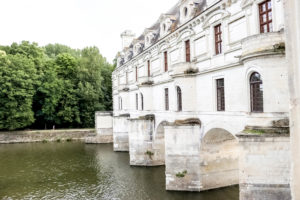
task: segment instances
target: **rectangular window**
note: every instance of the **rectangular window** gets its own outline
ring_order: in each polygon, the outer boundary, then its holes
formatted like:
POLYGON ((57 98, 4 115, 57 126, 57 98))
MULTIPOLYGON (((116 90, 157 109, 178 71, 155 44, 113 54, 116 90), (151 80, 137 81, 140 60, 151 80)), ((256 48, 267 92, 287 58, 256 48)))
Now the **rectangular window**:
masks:
POLYGON ((185 43, 185 48, 186 58, 186 62, 190 62, 191 58, 190 60, 190 40, 187 40, 185 43))
POLYGON ((147 61, 148 73, 148 77, 150 77, 150 60, 147 61))
POLYGON ((168 70, 168 56, 167 52, 168 51, 164 52, 164 71, 167 72, 168 70))
POLYGON ((268 1, 265 1, 260 4, 259 5, 259 11, 260 29, 260 33, 263 33, 272 32, 272 7, 271 0, 266 0, 268 1))
POLYGON ((135 70, 136 74, 135 72, 136 78, 136 83, 138 80, 138 68, 136 66, 135 70))
POLYGON ((138 94, 136 94, 136 110, 138 110, 138 94))
POLYGON ((165 88, 165 110, 169 110, 169 97, 168 88, 165 88))
POLYGON ((224 79, 222 78, 223 79, 218 79, 216 80, 217 90, 217 111, 225 111, 225 99, 224 84, 224 79))
POLYGON ((216 55, 221 54, 222 52, 222 37, 221 24, 218 25, 214 27, 215 37, 215 51, 216 55))

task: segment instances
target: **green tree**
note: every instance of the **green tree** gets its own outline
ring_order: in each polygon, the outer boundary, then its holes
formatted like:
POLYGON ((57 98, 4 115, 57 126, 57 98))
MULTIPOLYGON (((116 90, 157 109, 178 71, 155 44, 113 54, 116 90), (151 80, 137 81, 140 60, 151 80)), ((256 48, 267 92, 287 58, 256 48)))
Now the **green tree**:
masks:
POLYGON ((79 99, 80 111, 80 116, 83 127, 94 127, 94 115, 95 111, 100 110, 104 110, 105 106, 102 100, 103 100, 104 94, 103 96, 102 83, 103 79, 101 75, 101 71, 104 64, 104 59, 100 54, 98 48, 94 47, 90 47, 82 50, 79 67, 78 74, 78 91, 77 89, 79 99))
POLYGON ((65 126, 73 127, 80 123, 79 108, 77 93, 77 88, 76 90, 77 82, 78 62, 76 58, 69 54, 64 53, 59 55, 58 55, 55 61, 55 68, 57 72, 57 77, 61 80, 62 88, 61 87, 62 93, 61 92, 62 97, 58 104, 57 115, 60 119, 60 123, 65 126))
POLYGON ((18 54, 14 55, 0 56, 0 122, 0 129, 5 129, 12 130, 17 129, 24 128, 30 125, 34 122, 34 114, 32 108, 33 97, 35 93, 35 86, 37 78, 35 66, 33 61, 25 56, 23 55, 18 54))

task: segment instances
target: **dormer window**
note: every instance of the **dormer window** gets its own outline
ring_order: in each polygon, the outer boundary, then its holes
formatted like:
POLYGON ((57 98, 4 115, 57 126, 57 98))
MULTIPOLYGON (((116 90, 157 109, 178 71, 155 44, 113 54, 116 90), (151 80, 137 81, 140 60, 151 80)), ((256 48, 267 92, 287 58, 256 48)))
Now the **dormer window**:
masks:
POLYGON ((156 34, 155 30, 152 30, 146 29, 145 34, 144 32, 145 38, 145 48, 146 48, 152 45, 155 39, 157 32, 156 34))
POLYGON ((184 16, 187 17, 188 13, 188 8, 186 6, 184 9, 184 16))

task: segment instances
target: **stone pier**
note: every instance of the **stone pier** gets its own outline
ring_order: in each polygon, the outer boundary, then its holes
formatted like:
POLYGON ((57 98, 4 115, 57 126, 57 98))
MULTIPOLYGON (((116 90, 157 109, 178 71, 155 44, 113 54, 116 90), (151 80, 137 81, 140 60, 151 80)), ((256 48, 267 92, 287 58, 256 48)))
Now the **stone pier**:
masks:
POLYGON ((286 44, 286 55, 288 63, 289 82, 290 106, 290 116, 291 124, 290 122, 291 134, 291 152, 292 156, 291 163, 291 178, 292 198, 296 200, 300 199, 300 189, 299 191, 300 183, 300 60, 299 58, 300 52, 300 1, 299 0, 284 0, 285 20, 286 44))
POLYGON ((239 134, 240 156, 239 162, 240 196, 241 200, 263 199, 282 200, 291 200, 290 181, 290 141, 289 134, 273 133, 267 133, 265 129, 260 129, 258 130, 249 130, 244 133, 239 134))
POLYGON ((164 127, 165 133, 165 147, 166 183, 166 190, 191 191, 201 191, 200 172, 200 125, 184 125, 180 126, 174 125, 168 125, 164 127))
POLYGON ((129 122, 129 147, 130 161, 130 165, 139 166, 157 166, 165 164, 161 160, 159 155, 156 155, 156 153, 153 148, 153 143, 154 121, 154 117, 149 116, 151 117, 143 117, 136 119, 130 119, 129 122))
POLYGON ((113 118, 113 133, 114 151, 123 151, 128 152, 129 150, 129 143, 128 132, 129 120, 127 120, 131 117, 129 115, 126 115, 122 116, 117 116, 113 118))
POLYGON ((113 141, 113 126, 112 119, 113 121, 112 112, 96 112, 95 115, 95 120, 96 136, 94 137, 90 137, 86 139, 86 143, 112 143, 113 141))

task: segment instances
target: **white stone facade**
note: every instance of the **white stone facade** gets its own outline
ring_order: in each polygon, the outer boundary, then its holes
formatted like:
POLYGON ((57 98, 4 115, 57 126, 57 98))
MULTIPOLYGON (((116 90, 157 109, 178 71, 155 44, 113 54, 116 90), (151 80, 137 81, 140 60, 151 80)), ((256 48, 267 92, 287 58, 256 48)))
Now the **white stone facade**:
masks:
POLYGON ((271 127, 274 121, 285 119, 289 117, 289 99, 287 65, 285 54, 285 38, 283 4, 282 0, 181 0, 169 11, 161 15, 156 23, 137 38, 119 54, 117 67, 113 73, 113 102, 115 122, 121 119, 123 123, 114 123, 114 132, 123 134, 121 143, 117 136, 114 142, 115 147, 125 144, 130 154, 130 164, 135 165, 166 165, 166 190, 178 190, 199 191, 232 185, 239 183, 238 162, 239 158, 237 135, 247 127, 271 127), (261 95, 258 101, 253 99, 257 97, 250 80, 255 74, 260 76, 260 83, 258 87, 261 95), (261 23, 264 3, 269 9, 268 17, 269 23, 267 28, 261 23), (267 32, 261 34, 263 28, 267 32), (128 134, 127 138, 124 133, 128 134))
POLYGON ((272 22, 273 30, 269 33, 260 34, 259 26, 259 5, 264 0, 225 0, 219 1, 187 0, 178 2, 177 11, 173 10, 161 16, 158 25, 146 30, 136 43, 142 49, 140 53, 126 57, 127 51, 134 51, 132 45, 120 54, 118 65, 113 74, 113 85, 114 117, 123 114, 130 114, 131 119, 153 113, 156 118, 156 130, 160 123, 164 121, 172 122, 177 119, 198 118, 203 122, 201 132, 202 138, 211 128, 222 128, 234 135, 242 130, 246 125, 257 126, 268 126, 272 121, 288 117, 289 104, 287 68, 284 51, 277 50, 275 46, 284 43, 284 24, 283 1, 272 0, 272 22), (251 112, 250 103, 250 94, 249 77, 253 72, 257 72, 261 75, 263 83, 263 112, 259 113, 251 112), (216 79, 224 78, 225 106, 225 111, 217 111, 216 79), (222 53, 215 55, 214 25, 221 24, 222 34, 222 53), (182 90, 182 111, 177 111, 177 102, 176 89, 178 85, 182 90), (185 40, 190 40, 191 63, 185 61, 185 40), (169 110, 165 110, 165 88, 168 88, 169 102, 169 110), (164 52, 167 52, 168 71, 164 71, 164 52), (161 29, 165 24, 167 33, 160 35, 161 29), (190 74, 184 73, 191 68, 196 70, 190 74), (152 45, 146 44, 154 38, 157 38, 152 45), (196 12, 195 5, 202 5, 196 12), (186 17, 184 12, 185 8, 189 9, 186 17), (150 77, 147 68, 150 61, 150 77))

